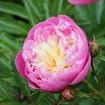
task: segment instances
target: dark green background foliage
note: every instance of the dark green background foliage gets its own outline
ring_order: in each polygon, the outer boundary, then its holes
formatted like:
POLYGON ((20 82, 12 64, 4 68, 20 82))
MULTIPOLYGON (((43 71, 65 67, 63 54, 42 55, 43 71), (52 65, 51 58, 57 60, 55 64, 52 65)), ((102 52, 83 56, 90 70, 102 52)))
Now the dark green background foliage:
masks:
POLYGON ((80 7, 71 5, 66 1, 68 0, 0 0, 0 105, 105 105, 105 1, 103 0, 99 0, 101 1, 90 5, 80 7), (18 73, 15 66, 15 59, 16 53, 20 50, 30 28, 37 23, 45 20, 52 16, 56 16, 60 14, 62 14, 70 16, 71 18, 75 20, 78 25, 82 28, 83 28, 86 33, 89 40, 93 40, 93 36, 95 36, 96 43, 97 42, 100 46, 100 52, 98 56, 94 58, 94 62, 95 72, 97 73, 98 77, 100 80, 100 82, 98 82, 94 74, 91 69, 87 77, 84 81, 77 85, 71 87, 74 91, 74 95, 75 97, 73 101, 67 102, 60 100, 60 94, 58 93, 50 94, 52 93, 46 93, 39 90, 34 90, 28 87, 26 80, 23 79, 18 73))

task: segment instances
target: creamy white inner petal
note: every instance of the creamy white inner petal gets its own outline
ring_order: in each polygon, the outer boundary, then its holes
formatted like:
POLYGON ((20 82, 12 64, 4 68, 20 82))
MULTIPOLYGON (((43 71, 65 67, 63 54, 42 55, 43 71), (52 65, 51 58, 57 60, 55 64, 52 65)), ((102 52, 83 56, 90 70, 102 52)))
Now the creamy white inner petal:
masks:
POLYGON ((66 43, 66 45, 62 42, 65 41, 61 39, 63 38, 59 38, 59 41, 58 39, 55 34, 54 36, 53 34, 53 36, 48 37, 47 41, 36 44, 35 45, 32 50, 33 54, 36 54, 36 57, 34 61, 33 62, 34 66, 36 66, 40 68, 41 67, 46 67, 47 71, 52 72, 56 72, 63 71, 68 68, 71 68, 72 67, 72 63, 68 60, 67 52, 66 50, 71 48, 72 47, 76 45, 76 44, 75 40, 69 38, 65 39, 66 43))

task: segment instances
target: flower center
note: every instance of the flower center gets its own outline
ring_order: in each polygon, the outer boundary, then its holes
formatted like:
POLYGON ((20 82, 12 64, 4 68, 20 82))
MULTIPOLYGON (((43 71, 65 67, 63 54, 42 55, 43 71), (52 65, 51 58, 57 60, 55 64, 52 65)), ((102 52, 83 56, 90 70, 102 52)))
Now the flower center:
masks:
MULTIPOLYGON (((40 44, 36 44, 33 48, 33 53, 37 54, 36 55, 36 59, 39 63, 38 62, 37 66, 42 66, 46 67, 48 71, 53 72, 57 72, 68 68, 72 66, 71 65, 70 63, 67 63, 66 59, 65 61, 66 55, 66 53, 65 53, 63 44, 57 37, 53 36, 51 37, 49 37, 46 42, 41 42, 40 44)), ((68 40, 67 41, 68 45, 71 46, 73 44, 72 41, 68 40)))

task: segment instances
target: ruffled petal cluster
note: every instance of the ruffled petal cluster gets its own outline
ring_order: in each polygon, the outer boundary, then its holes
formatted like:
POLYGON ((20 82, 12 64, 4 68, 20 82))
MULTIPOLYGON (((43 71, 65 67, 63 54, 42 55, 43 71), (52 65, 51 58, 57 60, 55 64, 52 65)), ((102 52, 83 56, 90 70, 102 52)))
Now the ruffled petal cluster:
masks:
POLYGON ((49 92, 57 92, 61 90, 66 88, 67 86, 76 84, 83 80, 86 76, 89 70, 91 63, 91 59, 89 51, 88 42, 85 34, 83 30, 79 27, 76 24, 72 19, 66 16, 62 15, 61 15, 57 17, 52 17, 47 20, 36 25, 29 31, 28 36, 25 41, 23 45, 23 48, 18 53, 16 57, 16 66, 18 71, 23 77, 27 79, 29 86, 33 88, 38 89, 49 92))

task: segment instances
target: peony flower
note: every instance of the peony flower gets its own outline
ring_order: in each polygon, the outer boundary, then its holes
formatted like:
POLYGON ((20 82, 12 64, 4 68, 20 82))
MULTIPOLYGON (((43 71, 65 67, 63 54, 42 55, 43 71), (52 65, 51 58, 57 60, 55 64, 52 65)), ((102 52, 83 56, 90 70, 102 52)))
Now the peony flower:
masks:
POLYGON ((18 53, 16 57, 16 61, 15 61, 18 72, 25 78, 29 81, 28 82, 29 86, 35 89, 38 89, 49 92, 57 92, 61 90, 66 88, 67 86, 76 84, 83 80, 86 76, 88 72, 90 67, 91 61, 88 45, 88 42, 85 34, 81 28, 77 26, 73 20, 66 16, 62 15, 61 15, 57 17, 53 17, 44 22, 42 22, 36 25, 29 31, 28 36, 25 41, 23 45, 23 48, 18 53))
POLYGON ((85 5, 98 1, 96 0, 68 0, 71 4, 78 5, 85 5))

